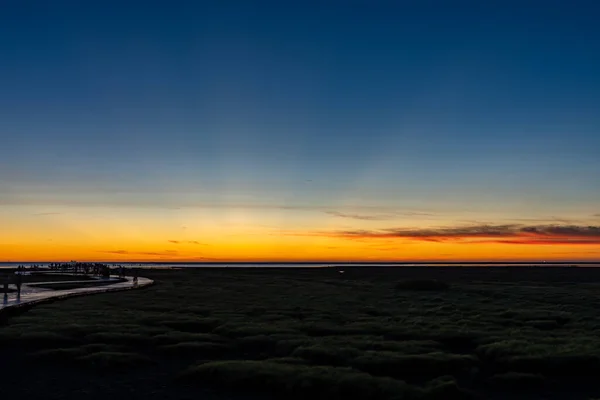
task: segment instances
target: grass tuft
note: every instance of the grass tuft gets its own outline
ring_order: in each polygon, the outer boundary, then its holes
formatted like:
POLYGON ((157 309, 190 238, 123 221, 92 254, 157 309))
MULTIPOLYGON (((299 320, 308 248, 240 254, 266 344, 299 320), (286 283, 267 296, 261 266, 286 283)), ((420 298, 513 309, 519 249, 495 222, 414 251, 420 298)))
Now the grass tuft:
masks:
POLYGON ((151 360, 147 357, 139 354, 123 352, 109 351, 101 351, 76 358, 78 361, 85 365, 101 369, 109 370, 134 368, 151 363, 151 360))
POLYGON ((223 344, 206 342, 182 342, 176 344, 166 345, 158 347, 158 350, 166 354, 182 357, 203 358, 210 357, 217 358, 228 352, 229 348, 223 344))
POLYGON ((400 399, 418 395, 421 391, 400 381, 384 378, 379 378, 347 368, 325 367, 313 367, 272 362, 244 361, 225 361, 219 362, 205 363, 187 370, 180 376, 184 381, 202 384, 215 383, 228 387, 246 390, 275 393, 291 398, 340 399, 340 400, 365 399, 379 400, 396 398, 400 399))
POLYGON ((432 279, 419 279, 417 280, 407 280, 401 281, 396 283, 395 288, 397 290, 430 291, 439 291, 446 290, 450 288, 449 284, 438 280, 432 279))

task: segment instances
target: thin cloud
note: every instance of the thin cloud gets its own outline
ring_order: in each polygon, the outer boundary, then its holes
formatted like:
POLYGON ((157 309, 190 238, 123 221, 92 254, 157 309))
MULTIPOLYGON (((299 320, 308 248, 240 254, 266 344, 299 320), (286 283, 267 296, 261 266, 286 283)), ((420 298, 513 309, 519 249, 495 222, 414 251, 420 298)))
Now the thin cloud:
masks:
POLYGON ((409 211, 378 215, 362 214, 345 212, 326 210, 325 213, 333 216, 350 219, 370 221, 378 221, 391 220, 399 217, 400 216, 433 216, 433 214, 424 212, 414 211, 409 211))
POLYGON ((480 241, 477 243, 493 243, 504 244, 527 245, 600 245, 600 238, 596 239, 587 239, 565 238, 564 239, 558 238, 551 238, 547 239, 541 238, 536 238, 532 239, 512 239, 502 240, 480 241))
MULTIPOLYGON (((182 254, 178 252, 173 250, 169 250, 150 252, 145 252, 122 250, 104 250, 97 253, 113 254, 125 256, 131 256, 142 257, 146 256, 153 257, 168 258, 172 261, 185 262, 212 262, 225 261, 220 258, 215 258, 199 256, 193 256, 182 254)), ((147 261, 150 260, 154 260, 154 258, 139 258, 147 261)))
POLYGON ((378 247, 372 248, 372 250, 377 251, 398 251, 401 249, 397 246, 389 246, 385 247, 378 247))
POLYGON ((354 219, 358 220, 377 221, 388 220, 394 217, 390 215, 370 215, 352 214, 344 213, 336 211, 325 211, 326 214, 342 218, 354 219))
POLYGON ((535 245, 600 245, 600 226, 558 225, 537 225, 505 224, 503 225, 476 225, 452 227, 430 228, 392 228, 376 230, 350 230, 316 233, 316 235, 340 238, 365 240, 376 239, 401 239, 414 241, 437 242, 470 243, 487 243, 535 245))
POLYGON ((198 241, 184 241, 174 240, 170 240, 167 242, 174 244, 185 244, 202 245, 207 245, 198 241))
POLYGON ((401 215, 408 216, 434 216, 435 214, 433 213, 417 211, 407 211, 409 212, 405 212, 401 213, 401 215))
POLYGON ((0 194, 0 205, 41 206, 74 206, 154 208, 172 210, 195 209, 257 209, 315 211, 325 212, 335 207, 349 213, 359 212, 370 213, 392 213, 402 215, 420 216, 433 215, 426 212, 412 210, 404 207, 372 205, 346 205, 338 207, 331 204, 285 204, 251 203, 222 201, 216 202, 204 201, 179 201, 167 202, 158 200, 150 196, 142 198, 133 195, 138 192, 133 191, 120 196, 107 197, 104 190, 100 191, 103 195, 101 201, 92 189, 86 189, 86 196, 75 198, 55 193, 27 193, 16 195, 10 195, 0 194))
POLYGON ((56 212, 47 212, 45 213, 36 213, 32 215, 37 216, 45 216, 58 215, 62 215, 62 213, 56 212))
POLYGON ((126 255, 130 255, 157 256, 177 256, 178 252, 174 250, 166 250, 158 252, 141 252, 133 251, 135 252, 124 250, 106 250, 98 252, 110 254, 126 255))
POLYGON ((515 218, 507 219, 507 221, 522 223, 521 222, 525 223, 532 222, 550 224, 562 224, 567 225, 575 223, 573 220, 565 218, 556 217, 552 217, 554 216, 546 218, 515 218))

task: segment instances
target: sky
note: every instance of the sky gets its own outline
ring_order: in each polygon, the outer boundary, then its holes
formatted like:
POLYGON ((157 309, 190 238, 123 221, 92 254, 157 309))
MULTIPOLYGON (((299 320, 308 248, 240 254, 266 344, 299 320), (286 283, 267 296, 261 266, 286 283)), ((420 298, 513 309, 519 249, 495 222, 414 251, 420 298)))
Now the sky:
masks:
POLYGON ((228 1, 0 0, 0 261, 102 260, 107 261, 489 261, 600 260, 600 30, 598 1, 396 1, 374 0, 228 1))

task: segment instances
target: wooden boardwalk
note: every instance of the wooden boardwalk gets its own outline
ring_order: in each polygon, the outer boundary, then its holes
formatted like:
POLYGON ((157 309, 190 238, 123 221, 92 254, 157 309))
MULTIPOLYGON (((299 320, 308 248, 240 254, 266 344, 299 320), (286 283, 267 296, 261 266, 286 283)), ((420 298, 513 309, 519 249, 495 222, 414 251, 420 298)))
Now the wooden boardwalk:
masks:
MULTIPOLYGON (((99 283, 102 282, 102 285, 92 286, 94 281, 87 280, 80 282, 91 286, 87 286, 73 289, 55 290, 39 287, 34 283, 22 285, 20 298, 17 298, 17 292, 9 292, 5 300, 3 294, 0 294, 0 312, 7 309, 25 306, 30 306, 47 301, 71 297, 110 292, 135 289, 147 286, 153 284, 153 280, 142 277, 138 277, 138 282, 134 285, 133 277, 127 276, 123 278, 114 275, 109 278, 96 278, 99 283), (115 283, 107 283, 112 280, 115 283)), ((40 285, 47 284, 73 284, 81 281, 65 281, 63 282, 49 282, 39 283, 40 285)), ((10 285, 10 289, 15 289, 15 285, 10 285)))

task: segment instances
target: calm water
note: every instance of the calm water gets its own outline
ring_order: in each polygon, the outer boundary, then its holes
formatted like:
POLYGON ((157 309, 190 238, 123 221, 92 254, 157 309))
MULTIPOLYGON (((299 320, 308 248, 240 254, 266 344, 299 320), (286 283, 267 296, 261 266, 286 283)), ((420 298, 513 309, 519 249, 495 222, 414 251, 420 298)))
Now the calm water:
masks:
MULTIPOLYGON (((600 263, 559 262, 561 263, 421 263, 417 264, 411 263, 232 263, 228 264, 224 263, 107 263, 110 265, 136 266, 142 268, 228 268, 234 267, 253 268, 305 268, 309 267, 316 268, 334 266, 367 266, 390 267, 439 266, 454 266, 489 267, 526 266, 540 267, 545 266, 557 266, 600 267, 600 263)), ((5 268, 15 268, 20 265, 29 266, 37 265, 47 267, 48 263, 23 262, 19 263, 5 262, 0 262, 0 269, 5 268)))

